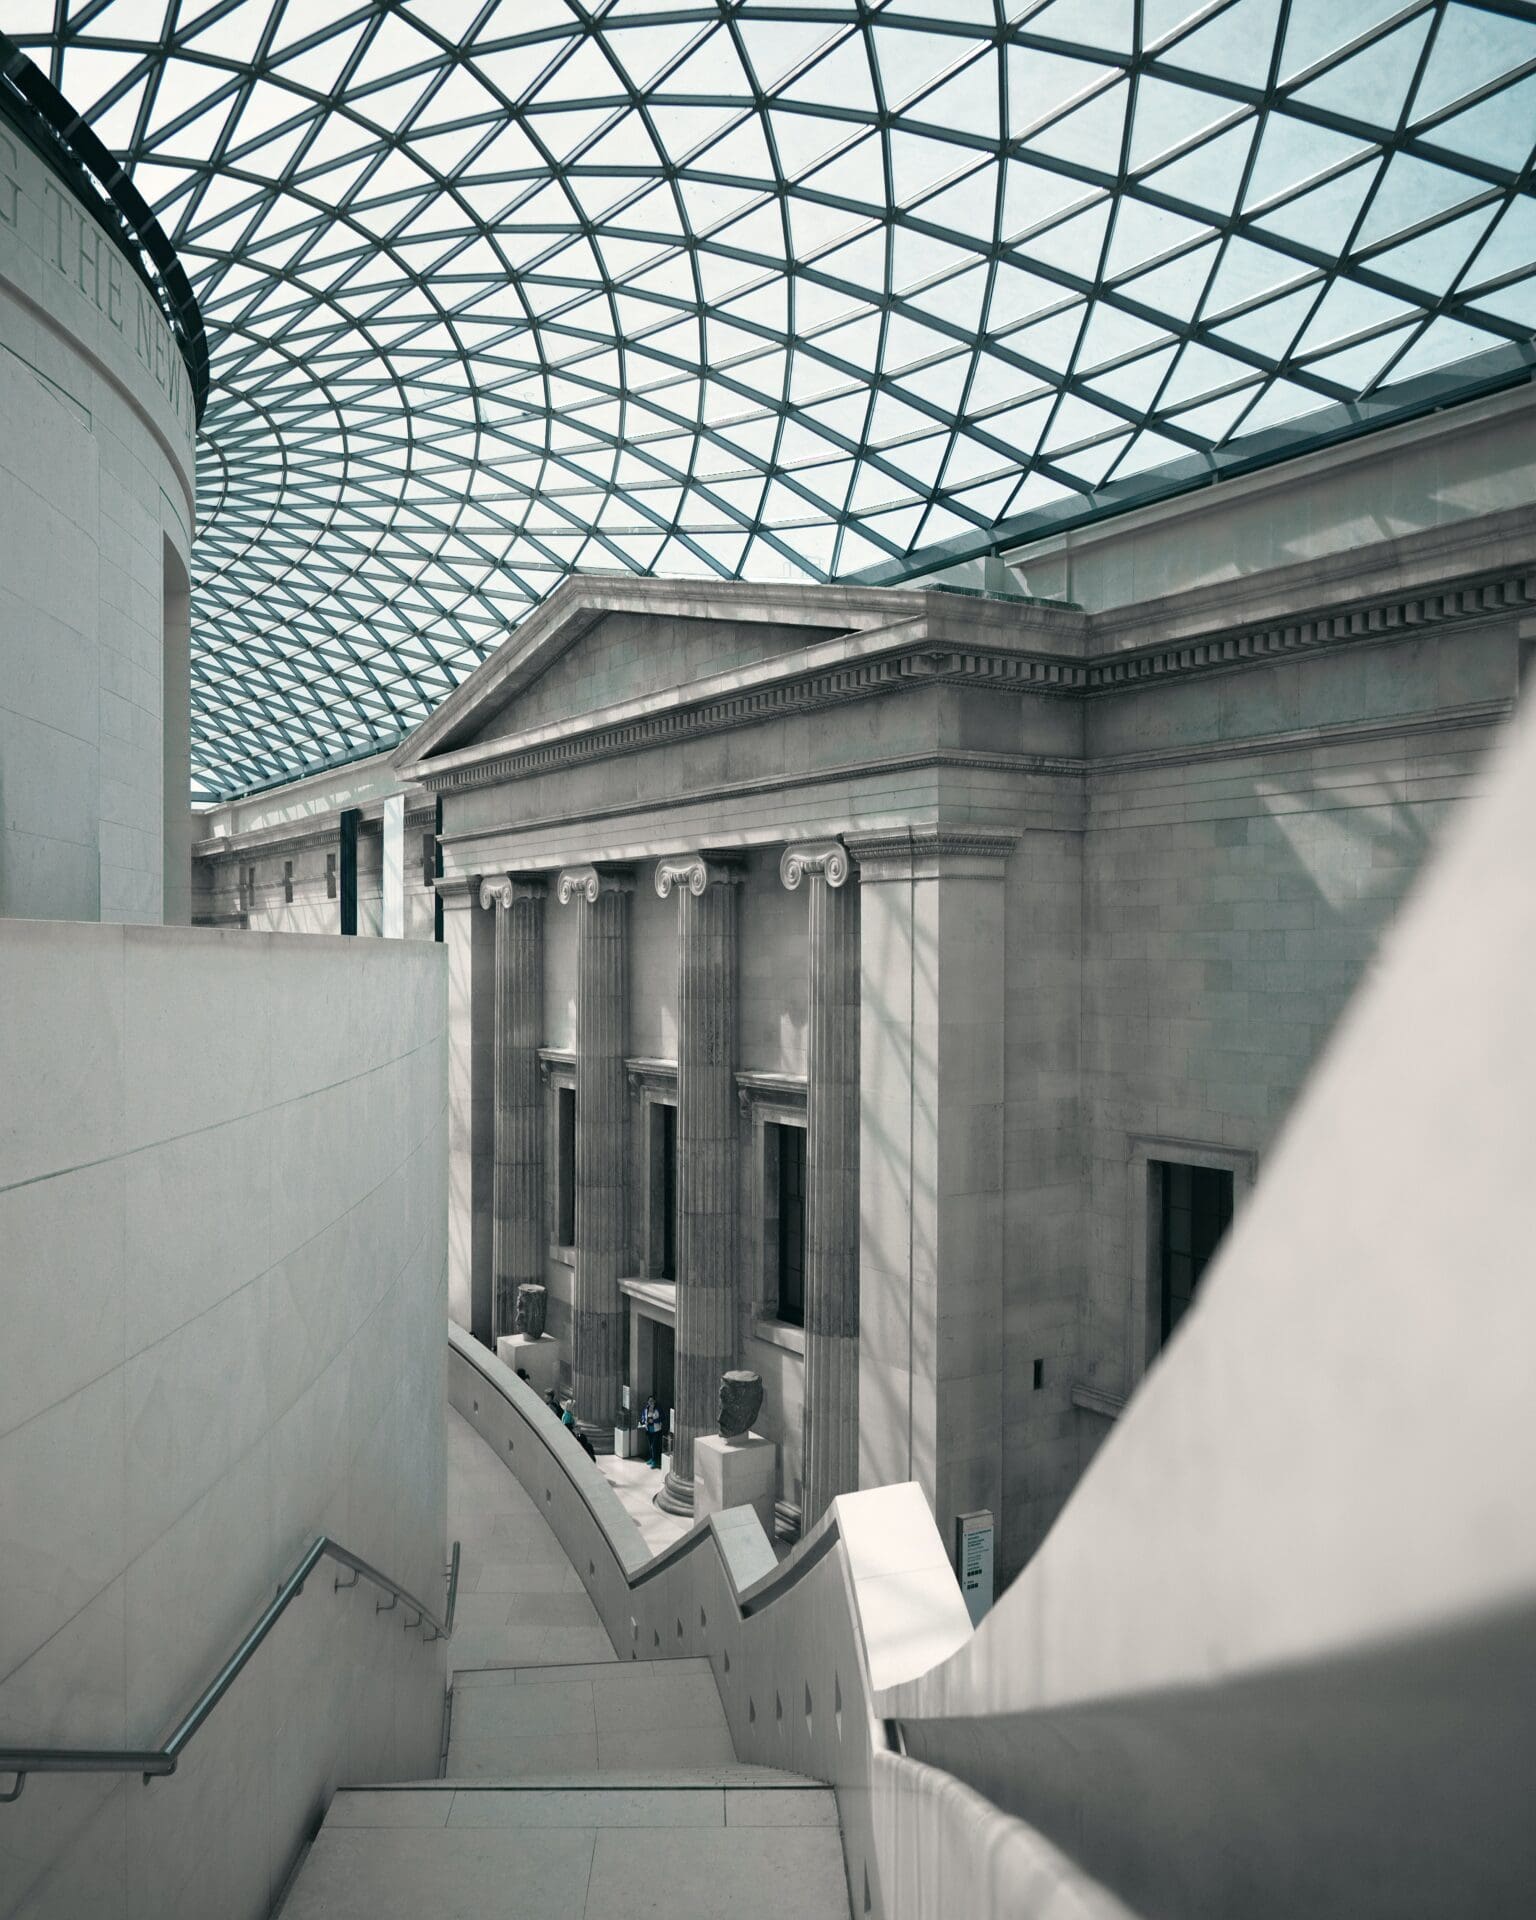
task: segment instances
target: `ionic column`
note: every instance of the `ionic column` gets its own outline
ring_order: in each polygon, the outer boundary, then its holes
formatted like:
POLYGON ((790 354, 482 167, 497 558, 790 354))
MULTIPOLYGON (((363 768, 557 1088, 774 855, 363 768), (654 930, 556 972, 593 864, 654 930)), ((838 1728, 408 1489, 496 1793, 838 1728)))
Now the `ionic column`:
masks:
POLYGON ((794 890, 805 880, 809 888, 805 1363, 802 1456, 802 1531, 811 1527, 835 1495, 858 1488, 859 1246, 859 894, 848 884, 851 860, 840 842, 828 841, 787 847, 779 864, 783 885, 794 890))
POLYGON ((601 873, 589 865, 560 872, 556 896, 563 907, 575 901, 578 915, 577 966, 575 1222, 572 1382, 577 1417, 591 1429, 612 1429, 619 1420, 624 1306, 618 1283, 626 1258, 626 1135, 628 1096, 624 1059, 627 1003, 627 899, 632 883, 628 875, 601 873))
POLYGON ((538 1053, 543 1013, 543 913, 545 888, 543 880, 498 875, 481 883, 481 906, 495 909, 494 984, 494 1066, 493 1291, 492 1342, 513 1332, 516 1291, 519 1284, 542 1281, 544 1265, 543 1102, 538 1053))
POLYGON ((669 1511, 687 1513, 693 1509, 693 1442, 717 1427, 720 1375, 735 1364, 737 1337, 736 1219, 738 1207, 736 1090, 738 870, 691 853, 659 862, 654 878, 662 899, 679 887, 676 1352, 676 1405, 673 1465, 658 1502, 669 1511))

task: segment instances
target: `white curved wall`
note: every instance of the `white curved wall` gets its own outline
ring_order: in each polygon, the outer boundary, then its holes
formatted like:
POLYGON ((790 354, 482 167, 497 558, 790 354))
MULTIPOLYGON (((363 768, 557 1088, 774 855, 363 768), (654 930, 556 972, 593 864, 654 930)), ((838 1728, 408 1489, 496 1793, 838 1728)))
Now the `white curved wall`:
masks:
POLYGON ((193 406, 188 379, 170 329, 141 282, 107 236, 14 131, 0 125, 0 916, 151 922, 186 915, 186 885, 178 866, 188 847, 185 577, 193 524, 193 406), (163 880, 168 836, 178 847, 167 916, 163 880))
MULTIPOLYGON (((434 945, 0 920, 0 1745, 155 1746, 175 1724, 317 1533, 328 1532, 430 1603, 442 1604, 446 1522, 443 1325, 446 1303, 446 970, 434 945)), ((403 1630, 404 1610, 376 1615, 372 1588, 336 1593, 326 1564, 186 1751, 174 1778, 32 1776, 15 1806, 0 1806, 0 1918, 14 1920, 260 1920, 336 1784, 435 1772, 443 1699, 443 1650, 403 1630)))

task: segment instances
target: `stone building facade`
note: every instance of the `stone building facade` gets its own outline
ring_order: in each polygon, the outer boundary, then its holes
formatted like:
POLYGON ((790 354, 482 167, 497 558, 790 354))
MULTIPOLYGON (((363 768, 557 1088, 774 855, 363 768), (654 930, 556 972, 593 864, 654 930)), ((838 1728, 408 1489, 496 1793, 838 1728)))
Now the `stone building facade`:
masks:
MULTIPOLYGON (((1001 1579, 1026 1561, 1176 1321, 1448 810, 1470 791, 1536 637, 1531 400, 1525 389, 1009 555, 1016 592, 706 584, 591 575, 570 580, 369 779, 421 819, 441 808, 437 869, 453 1001, 450 1265, 454 1314, 487 1341, 508 1328, 517 1283, 542 1280, 577 1412, 602 1433, 656 1386, 676 1410, 668 1505, 688 1507, 691 1442, 713 1426, 719 1371, 732 1363, 763 1375, 782 1529, 809 1524, 837 1489, 915 1478, 949 1537, 960 1513, 991 1511, 1001 1579)), ((203 848, 221 902, 243 857, 269 899, 301 829, 320 858, 337 826, 314 798, 299 824, 269 816, 203 848)), ((425 874, 410 873, 407 924, 427 930, 425 874)))

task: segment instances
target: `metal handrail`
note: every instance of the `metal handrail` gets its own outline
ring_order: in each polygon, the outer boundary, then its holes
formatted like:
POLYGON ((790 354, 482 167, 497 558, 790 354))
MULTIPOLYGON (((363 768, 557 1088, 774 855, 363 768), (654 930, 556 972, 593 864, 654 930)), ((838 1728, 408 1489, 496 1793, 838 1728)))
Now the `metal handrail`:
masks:
POLYGON ((447 1571, 448 1599, 442 1622, 421 1601, 372 1565, 323 1534, 316 1538, 278 1589, 275 1597, 160 1748, 150 1750, 70 1748, 0 1748, 0 1773, 16 1776, 12 1790, 0 1794, 0 1805, 17 1801, 29 1773, 139 1772, 145 1782, 174 1773, 182 1753, 303 1588, 306 1580, 322 1558, 329 1558, 354 1572, 352 1581, 333 1583, 337 1591, 356 1585, 360 1576, 391 1596, 388 1604, 375 1611, 389 1611, 402 1600, 417 1612, 417 1620, 406 1622, 406 1630, 431 1625, 428 1642, 452 1636, 460 1566, 460 1542, 454 1541, 447 1571))

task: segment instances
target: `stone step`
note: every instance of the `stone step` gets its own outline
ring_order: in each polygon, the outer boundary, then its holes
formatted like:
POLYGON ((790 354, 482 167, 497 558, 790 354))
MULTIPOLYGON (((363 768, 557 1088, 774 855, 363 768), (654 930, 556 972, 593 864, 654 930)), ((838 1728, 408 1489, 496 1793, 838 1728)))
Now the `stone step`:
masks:
POLYGON ((788 1912, 809 1920, 848 1920, 846 1884, 833 1795, 817 1786, 710 1788, 652 1781, 632 1786, 588 1779, 586 1784, 512 1788, 447 1782, 339 1793, 283 1909, 283 1920, 503 1920, 508 1916, 557 1914, 573 1920, 631 1920, 636 1912, 663 1911, 673 1920, 783 1920, 788 1912))
POLYGON ((642 1775, 660 1769, 734 1768, 735 1749, 707 1660, 488 1670, 456 1674, 451 1710, 447 1772, 454 1778, 534 1779, 621 1770, 642 1775))

